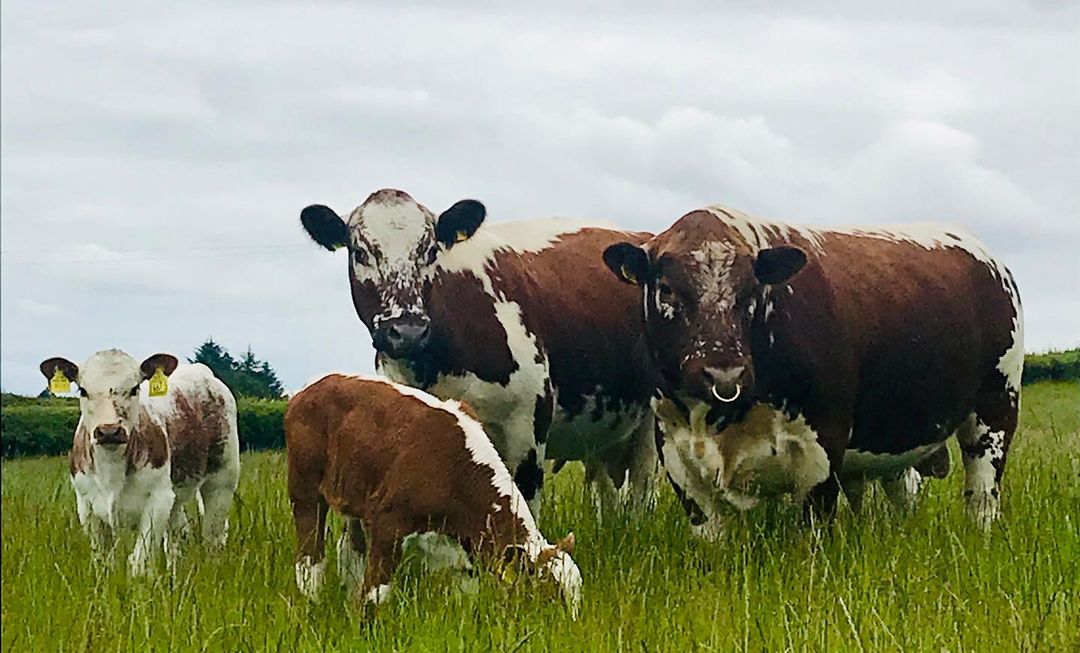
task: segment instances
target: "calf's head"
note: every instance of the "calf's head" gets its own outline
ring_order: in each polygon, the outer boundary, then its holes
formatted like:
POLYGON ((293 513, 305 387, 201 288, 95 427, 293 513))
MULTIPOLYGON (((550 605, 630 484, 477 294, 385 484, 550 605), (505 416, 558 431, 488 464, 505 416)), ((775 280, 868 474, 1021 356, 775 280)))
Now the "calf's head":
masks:
POLYGON ((421 357, 430 337, 430 318, 427 308, 427 301, 440 254, 472 236, 486 217, 485 207, 476 200, 461 200, 437 217, 429 210, 402 191, 385 189, 372 194, 344 220, 325 205, 311 205, 301 212, 301 221, 305 230, 316 242, 331 251, 343 247, 349 251, 349 273, 355 310, 371 333, 375 349, 393 358, 414 359, 421 357))
POLYGON ((165 375, 170 375, 179 363, 173 355, 159 353, 149 357, 140 364, 135 358, 120 350, 111 349, 94 353, 81 367, 64 358, 56 357, 47 359, 40 364, 40 370, 47 379, 51 379, 58 371, 78 385, 82 423, 89 434, 92 445, 124 446, 136 427, 139 414, 139 396, 141 383, 152 376, 160 368, 165 375))
POLYGON ((538 576, 543 581, 554 583, 558 588, 575 619, 579 614, 582 588, 582 578, 580 570, 571 557, 575 544, 575 536, 573 532, 555 543, 540 549, 535 558, 531 559, 525 546, 519 545, 509 545, 504 552, 504 561, 510 568, 522 568, 538 576))
POLYGON ((755 312, 762 301, 765 286, 784 283, 806 263, 805 253, 796 247, 782 246, 753 251, 739 238, 726 234, 722 224, 708 213, 701 217, 692 213, 641 247, 628 243, 613 244, 603 254, 606 265, 619 279, 642 287, 647 337, 651 354, 663 377, 662 391, 683 398, 706 402, 718 408, 750 400, 754 387, 754 368, 751 352, 751 330, 755 312))

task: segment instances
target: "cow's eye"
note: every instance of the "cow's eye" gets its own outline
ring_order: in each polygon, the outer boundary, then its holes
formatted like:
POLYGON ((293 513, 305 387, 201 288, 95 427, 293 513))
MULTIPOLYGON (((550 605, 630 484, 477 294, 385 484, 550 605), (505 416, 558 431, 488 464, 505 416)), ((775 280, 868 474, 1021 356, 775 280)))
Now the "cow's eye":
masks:
POLYGON ((353 259, 356 264, 363 266, 367 265, 369 258, 368 252, 364 249, 360 248, 353 249, 353 259))
POLYGON ((129 397, 133 397, 137 395, 139 391, 140 386, 136 385, 129 391, 128 395, 129 397))
POLYGON ((661 281, 658 285, 658 292, 661 299, 668 300, 673 299, 674 295, 674 291, 671 286, 661 281))

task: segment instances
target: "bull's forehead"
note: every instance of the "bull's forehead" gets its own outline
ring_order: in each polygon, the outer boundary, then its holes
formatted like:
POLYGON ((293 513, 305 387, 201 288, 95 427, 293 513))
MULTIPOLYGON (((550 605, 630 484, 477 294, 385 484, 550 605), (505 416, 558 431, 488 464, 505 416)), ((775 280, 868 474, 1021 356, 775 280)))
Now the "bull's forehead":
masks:
POLYGON ((140 364, 134 357, 120 350, 112 349, 95 353, 80 367, 77 382, 79 386, 89 391, 102 391, 117 390, 126 391, 141 381, 140 364))
POLYGON ((350 236, 354 246, 365 246, 372 249, 374 254, 388 261, 415 258, 420 243, 434 239, 435 216, 430 210, 416 202, 407 194, 401 191, 387 189, 375 192, 360 206, 353 211, 349 219, 350 236))

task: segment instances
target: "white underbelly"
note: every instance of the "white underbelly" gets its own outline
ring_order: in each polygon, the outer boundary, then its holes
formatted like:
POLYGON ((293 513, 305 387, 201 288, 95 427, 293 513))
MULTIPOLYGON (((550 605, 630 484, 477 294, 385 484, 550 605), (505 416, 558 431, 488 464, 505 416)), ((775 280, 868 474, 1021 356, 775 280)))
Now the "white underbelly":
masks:
POLYGON ((898 454, 880 454, 851 449, 846 450, 840 478, 860 477, 869 478, 878 478, 895 476, 916 465, 946 445, 942 442, 917 447, 909 451, 898 454))

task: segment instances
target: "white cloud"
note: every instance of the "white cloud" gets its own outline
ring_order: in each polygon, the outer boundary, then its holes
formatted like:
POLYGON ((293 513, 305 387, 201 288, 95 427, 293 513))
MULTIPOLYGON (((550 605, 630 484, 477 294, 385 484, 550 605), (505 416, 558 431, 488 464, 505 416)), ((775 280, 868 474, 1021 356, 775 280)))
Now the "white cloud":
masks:
POLYGON ((562 214, 657 231, 701 204, 719 202, 791 221, 833 223, 935 220, 966 224, 1013 267, 1025 299, 1030 347, 1077 345, 1080 172, 1080 58, 1076 3, 967 2, 876 5, 848 0, 826 3, 678 3, 560 3, 529 8, 476 2, 395 4, 213 3, 161 5, 15 1, 3 3, 0 30, 2 175, 0 209, 3 233, 0 362, 3 388, 33 393, 41 384, 36 362, 59 353, 78 359, 102 347, 121 346, 139 355, 163 349, 186 353, 210 334, 234 350, 250 346, 277 366, 291 388, 328 369, 371 369, 370 341, 349 304, 343 256, 318 251, 297 226, 299 209, 316 200, 346 211, 379 186, 402 187, 437 211, 465 195, 485 200, 494 219, 562 214))

